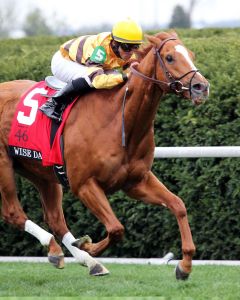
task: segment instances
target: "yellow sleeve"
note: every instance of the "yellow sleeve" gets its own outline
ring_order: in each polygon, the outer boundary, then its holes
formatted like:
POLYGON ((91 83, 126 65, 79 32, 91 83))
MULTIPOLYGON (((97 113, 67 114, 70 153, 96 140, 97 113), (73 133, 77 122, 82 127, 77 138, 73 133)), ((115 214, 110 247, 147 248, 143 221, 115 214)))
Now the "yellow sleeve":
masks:
POLYGON ((105 72, 102 68, 98 67, 89 67, 88 70, 89 77, 91 81, 93 87, 97 89, 110 89, 119 84, 122 83, 127 80, 127 76, 115 70, 105 70, 105 72))

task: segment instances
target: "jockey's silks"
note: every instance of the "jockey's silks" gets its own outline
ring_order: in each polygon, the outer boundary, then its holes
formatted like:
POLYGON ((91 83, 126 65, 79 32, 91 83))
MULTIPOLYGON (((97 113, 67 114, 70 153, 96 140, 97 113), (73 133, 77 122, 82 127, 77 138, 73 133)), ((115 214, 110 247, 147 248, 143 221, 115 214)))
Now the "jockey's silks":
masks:
POLYGON ((112 40, 111 33, 106 32, 95 35, 87 36, 82 36, 71 40, 66 42, 60 46, 60 51, 63 57, 87 66, 88 68, 88 75, 90 79, 93 86, 98 89, 105 88, 111 88, 123 82, 122 68, 127 62, 116 56, 111 47, 110 44, 112 40))

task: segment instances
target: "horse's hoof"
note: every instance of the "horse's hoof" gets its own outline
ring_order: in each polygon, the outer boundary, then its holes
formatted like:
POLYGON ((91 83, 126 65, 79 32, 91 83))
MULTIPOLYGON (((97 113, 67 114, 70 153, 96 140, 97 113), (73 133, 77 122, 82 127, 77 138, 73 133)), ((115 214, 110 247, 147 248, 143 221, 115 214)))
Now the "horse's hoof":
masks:
POLYGON ((80 249, 81 249, 84 244, 87 243, 92 243, 92 239, 87 235, 84 236, 80 238, 75 240, 72 244, 72 246, 74 246, 80 249))
POLYGON ((99 263, 98 263, 92 267, 89 272, 90 275, 95 276, 101 276, 108 275, 110 273, 104 266, 99 263))
POLYGON ((64 255, 48 255, 48 259, 51 264, 55 267, 59 269, 63 269, 64 267, 64 255))
POLYGON ((190 274, 191 273, 188 273, 184 272, 181 266, 180 267, 180 263, 179 262, 175 269, 176 279, 179 280, 187 280, 190 274))

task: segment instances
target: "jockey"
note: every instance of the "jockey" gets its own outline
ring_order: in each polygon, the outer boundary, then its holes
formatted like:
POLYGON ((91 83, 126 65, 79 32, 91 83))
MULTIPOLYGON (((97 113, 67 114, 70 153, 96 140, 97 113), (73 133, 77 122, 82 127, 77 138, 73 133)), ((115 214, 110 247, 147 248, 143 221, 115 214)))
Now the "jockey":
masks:
POLYGON ((43 105, 39 108, 44 114, 53 119, 57 120, 61 120, 63 108, 72 101, 74 97, 94 89, 110 89, 119 84, 125 82, 128 78, 128 73, 124 71, 124 67, 127 67, 127 63, 143 41, 143 35, 141 27, 134 20, 129 19, 119 22, 114 25, 111 32, 105 32, 94 35, 88 35, 79 37, 66 42, 60 46, 60 50, 55 53, 52 59, 51 67, 53 75, 67 84, 43 105))

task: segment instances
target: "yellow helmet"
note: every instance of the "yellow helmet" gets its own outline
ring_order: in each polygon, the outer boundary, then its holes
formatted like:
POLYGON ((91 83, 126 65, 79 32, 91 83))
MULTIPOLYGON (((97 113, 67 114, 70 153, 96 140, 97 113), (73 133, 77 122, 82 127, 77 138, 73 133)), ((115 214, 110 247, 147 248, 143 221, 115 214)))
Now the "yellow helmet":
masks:
POLYGON ((141 44, 143 41, 143 33, 141 28, 136 22, 129 18, 128 19, 118 22, 114 25, 112 29, 112 33, 113 39, 119 42, 124 43, 141 44))

